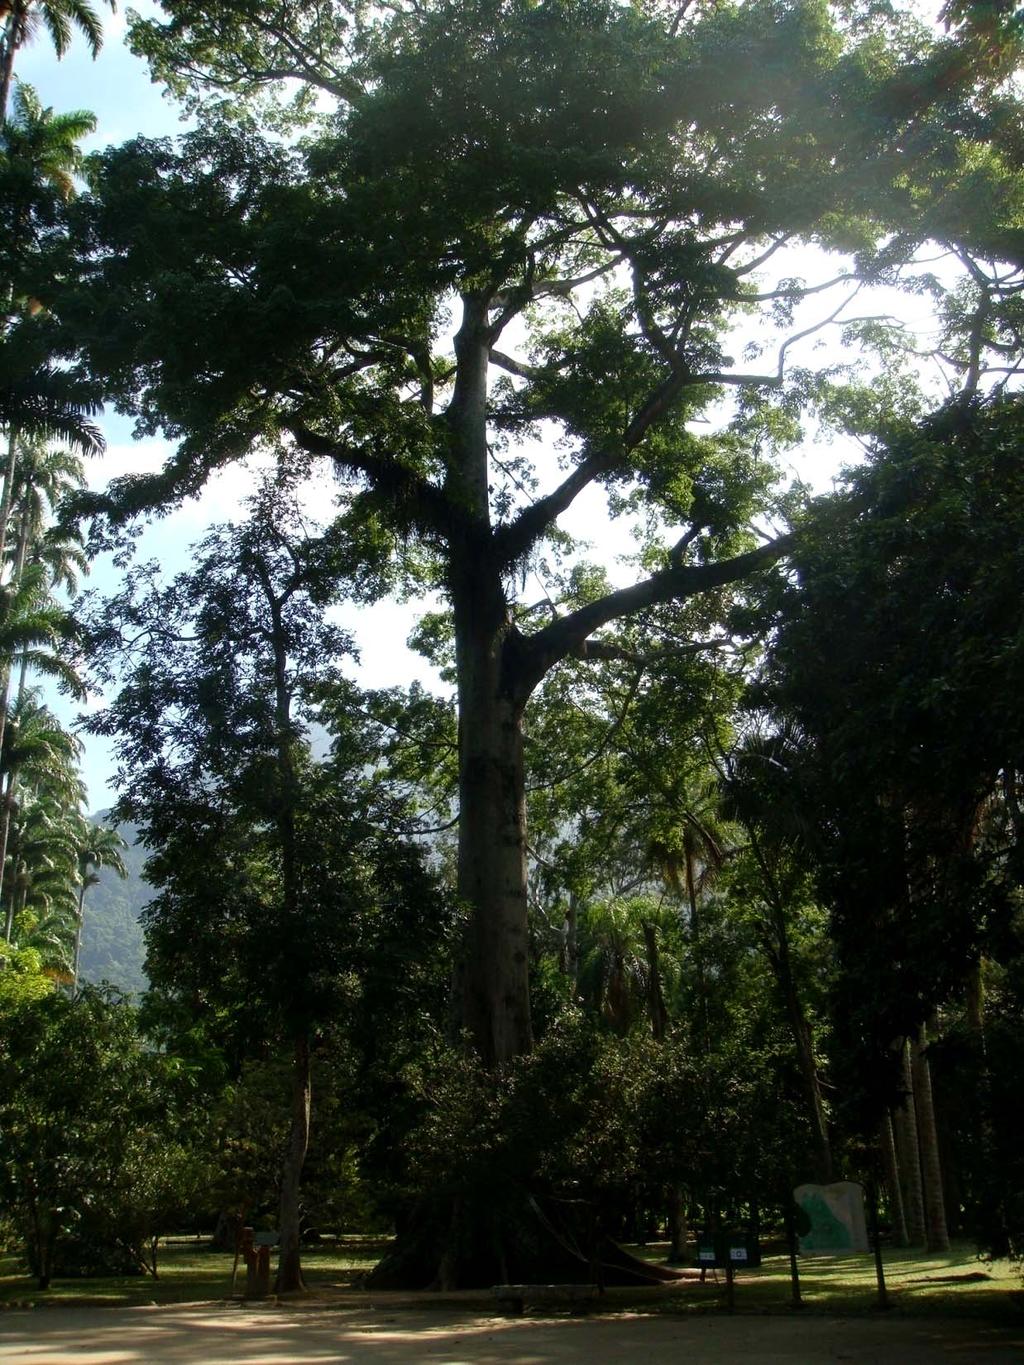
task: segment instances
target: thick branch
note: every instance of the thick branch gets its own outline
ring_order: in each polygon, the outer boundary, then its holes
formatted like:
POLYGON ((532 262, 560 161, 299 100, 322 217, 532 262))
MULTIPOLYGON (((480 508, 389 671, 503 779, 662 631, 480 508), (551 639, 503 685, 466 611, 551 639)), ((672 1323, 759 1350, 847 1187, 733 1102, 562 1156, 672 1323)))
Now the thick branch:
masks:
POLYGON ((421 528, 447 536, 457 529, 465 529, 465 518, 440 489, 396 461, 318 434, 296 419, 284 424, 299 446, 309 454, 331 460, 338 466, 348 471, 365 475, 374 490, 387 493, 396 508, 400 507, 408 520, 421 528))
POLYGON ((498 350, 492 348, 489 354, 490 362, 518 377, 533 380, 540 380, 546 378, 562 369, 566 368, 567 361, 560 364, 545 366, 534 366, 516 359, 498 350))
POLYGON ((524 700, 551 667, 569 654, 579 652, 590 635, 611 621, 629 616, 648 607, 684 600, 723 585, 739 581, 776 562, 790 551, 795 542, 795 534, 789 533, 751 551, 728 559, 705 565, 669 567, 632 586, 612 592, 543 628, 532 636, 519 638, 509 684, 524 700))

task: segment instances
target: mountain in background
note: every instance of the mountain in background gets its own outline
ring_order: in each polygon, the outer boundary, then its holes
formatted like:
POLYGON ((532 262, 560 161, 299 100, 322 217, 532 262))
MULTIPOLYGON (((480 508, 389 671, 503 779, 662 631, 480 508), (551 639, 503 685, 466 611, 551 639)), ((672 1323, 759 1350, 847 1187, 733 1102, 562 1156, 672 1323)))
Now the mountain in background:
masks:
MULTIPOLYGON (((128 876, 123 880, 108 868, 100 869, 98 883, 86 890, 80 970, 81 979, 96 984, 106 982, 127 993, 141 993, 149 986, 143 968, 145 950, 139 915, 153 897, 153 889, 143 878, 142 869, 147 857, 146 850, 136 842, 137 832, 132 825, 121 825, 118 831, 127 844, 123 857, 128 876)), ((105 811, 89 817, 94 824, 107 823, 105 811)))

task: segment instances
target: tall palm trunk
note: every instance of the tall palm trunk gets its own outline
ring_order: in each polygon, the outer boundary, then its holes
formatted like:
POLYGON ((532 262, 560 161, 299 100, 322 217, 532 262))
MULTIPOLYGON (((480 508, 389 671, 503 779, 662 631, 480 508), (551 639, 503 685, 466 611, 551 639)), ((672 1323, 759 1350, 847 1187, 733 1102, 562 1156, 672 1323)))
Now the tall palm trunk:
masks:
POLYGON ((657 940, 657 925, 646 920, 641 926, 645 947, 647 981, 646 1001, 653 1040, 664 1041, 668 1025, 668 1012, 661 983, 659 948, 657 940))
POLYGON ((73 961, 71 990, 72 994, 77 993, 79 979, 81 954, 84 924, 84 903, 86 888, 86 884, 83 878, 79 891, 73 961))
POLYGON ((8 436, 4 476, 3 494, 0 498, 0 577, 2 575, 13 497, 14 486, 17 473, 17 432, 12 428, 8 436))
POLYGON ((785 905, 777 880, 755 829, 748 826, 751 847, 763 879, 764 902, 767 912, 761 936, 763 946, 781 996, 790 1028, 799 1069, 803 1082, 814 1139, 816 1181, 829 1184, 834 1173, 828 1117, 822 1093, 821 1080, 814 1045, 814 1031, 806 1013, 793 967, 785 905))
POLYGON ((4 785, 0 776, 0 787, 4 788, 0 804, 0 901, 6 890, 8 897, 8 905, 4 931, 5 942, 11 943, 13 935, 13 928, 16 906, 16 886, 14 878, 6 875, 6 865, 14 810, 17 797, 19 774, 17 767, 12 767, 4 785))
MULTIPOLYGON (((7 536, 10 518, 14 484, 17 471, 17 433, 12 429, 9 434, 2 496, 0 500, 0 584, 10 600, 13 595, 15 583, 13 577, 9 583, 3 583, 7 536)), ((0 754, 6 731, 9 703, 9 693, 12 658, 0 659, 0 754)), ((0 857, 0 893, 2 893, 3 871, 3 861, 0 857)), ((0 118, 2 116, 4 105, 0 103, 0 118)))
POLYGON ((949 1250, 950 1245, 945 1213, 941 1165, 931 1083, 930 1066, 927 1055, 928 1040, 926 1027, 922 1024, 915 1045, 911 1047, 913 1089, 917 1121, 923 1184, 926 1245, 929 1252, 944 1252, 949 1250))
POLYGON ((698 1011, 702 1033, 702 1044, 705 1051, 710 1051, 710 1022, 701 921, 698 896, 696 858, 694 850, 687 845, 684 852, 684 867, 685 883, 690 914, 692 952, 697 975, 698 1011))
POLYGON ((17 8, 12 6, 6 17, 2 43, 0 47, 0 121, 4 120, 7 114, 13 77, 13 69, 15 56, 25 37, 25 21, 17 8))
POLYGON ((900 1247, 906 1247, 909 1243, 900 1179, 899 1164, 896 1150, 894 1130, 891 1113, 887 1111, 881 1127, 880 1142, 889 1206, 890 1219, 894 1244, 900 1247))
POLYGON ((909 1044, 904 1040, 900 1054, 900 1070, 903 1095, 900 1104, 893 1113, 900 1172, 903 1178, 903 1197, 909 1241, 913 1245, 924 1245, 926 1240, 923 1185, 919 1150, 917 1118, 914 1097, 909 1044))

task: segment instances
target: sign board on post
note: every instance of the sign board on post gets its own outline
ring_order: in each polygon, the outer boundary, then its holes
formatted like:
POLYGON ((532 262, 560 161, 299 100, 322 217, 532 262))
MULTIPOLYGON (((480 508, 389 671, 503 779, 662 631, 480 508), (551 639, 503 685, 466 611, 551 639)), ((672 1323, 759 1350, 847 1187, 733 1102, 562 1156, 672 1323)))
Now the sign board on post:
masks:
POLYGON ((720 1232, 711 1237, 706 1235, 698 1240, 697 1262, 700 1269, 725 1268, 755 1268, 761 1265, 760 1245, 757 1238, 740 1232, 720 1232))
POLYGON ((863 1187, 857 1182, 843 1181, 826 1185, 804 1184, 794 1189, 794 1200, 803 1217, 804 1229, 799 1232, 800 1254, 821 1254, 866 1253, 870 1250, 865 1216, 863 1187))

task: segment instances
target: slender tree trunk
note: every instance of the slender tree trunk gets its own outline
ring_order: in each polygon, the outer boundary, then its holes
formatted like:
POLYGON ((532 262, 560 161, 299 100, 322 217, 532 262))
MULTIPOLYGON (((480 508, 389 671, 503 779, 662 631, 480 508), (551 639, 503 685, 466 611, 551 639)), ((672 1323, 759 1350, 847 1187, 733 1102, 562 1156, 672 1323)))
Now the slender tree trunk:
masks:
POLYGON ((86 888, 84 878, 79 892, 72 975, 72 994, 77 993, 79 979, 81 952, 84 922, 84 900, 86 888))
POLYGON ((926 1238, 922 1177, 918 1141, 917 1121, 911 1072, 909 1045, 905 1040, 901 1050, 901 1077, 903 1093, 902 1101, 894 1112, 894 1122, 899 1164, 903 1179, 903 1199, 909 1239, 912 1245, 924 1245, 926 1238))
POLYGON ((782 997, 806 1094, 815 1147, 816 1181, 828 1184, 833 1178, 834 1171, 828 1118, 821 1090, 821 1080, 814 1050, 813 1028, 806 1015, 793 969, 785 907, 776 876, 769 864, 755 830, 748 828, 752 848, 763 878, 765 904, 767 911, 763 941, 768 959, 782 997))
POLYGON ((575 893, 570 891, 564 917, 559 954, 559 969, 562 974, 568 976, 575 984, 578 977, 578 901, 575 893))
MULTIPOLYGON (((6 542, 12 504, 14 484, 17 470, 17 433, 12 429, 8 437, 3 492, 0 498, 0 582, 3 594, 8 600, 5 611, 9 610, 9 605, 15 589, 15 578, 3 585, 6 542)), ((11 659, 4 659, 0 664, 0 753, 2 749, 8 719, 11 659)), ((0 892, 2 892, 4 864, 0 857, 0 892)), ((0 119, 3 115, 5 103, 0 102, 0 119)))
POLYGON ((295 1040, 292 1093, 292 1112, 290 1133, 282 1173, 279 1226, 279 1258, 275 1292, 279 1293, 305 1290, 301 1264, 300 1241, 301 1204, 300 1199, 302 1172, 308 1146, 311 1108, 311 1081, 310 1044, 308 1035, 301 1034, 295 1040))
POLYGON ((792 969, 786 924, 778 907, 772 908, 775 950, 769 957, 774 963, 792 1034, 799 1068, 804 1083, 815 1146, 816 1180, 828 1184, 833 1178, 833 1163, 828 1120, 822 1095, 817 1061, 815 1056, 812 1026, 806 1016, 792 969))
POLYGON ((647 985, 647 1003, 649 1020, 653 1039, 660 1042, 665 1038, 668 1022, 668 1013, 661 984, 659 956, 659 948, 657 940, 657 925, 645 921, 641 926, 645 944, 645 951, 648 980, 647 985))
POLYGON ((927 1250, 931 1252, 945 1252, 950 1248, 943 1193, 942 1174, 927 1048, 928 1044, 926 1027, 922 1024, 915 1046, 911 1047, 913 1089, 920 1149, 924 1197, 925 1229, 927 1250))
POLYGON ((985 1043, 984 1036, 984 981, 982 961, 980 957, 969 972, 966 983, 966 1022, 971 1034, 983 1052, 985 1043))
POLYGON ((11 511, 15 481, 17 473, 17 450, 18 434, 13 428, 8 434, 3 491, 0 501, 0 578, 2 578, 3 568, 11 511))
MULTIPOLYGON (((4 877, 14 805, 17 798, 18 769, 13 767, 7 779, 6 789, 0 802, 0 899, 5 889, 8 893, 8 906, 4 932, 5 942, 12 942, 16 895, 16 888, 11 879, 4 877)), ((4 784, 0 775, 0 788, 4 784)))
POLYGON ((909 1244, 899 1173, 899 1168, 891 1113, 887 1111, 881 1127, 880 1144, 885 1177, 893 1239, 896 1246, 905 1247, 909 1244))
POLYGON ((685 881, 690 913, 691 942, 697 976, 698 994, 698 1011, 702 1032, 702 1041, 705 1052, 710 1050, 710 1028, 709 1011, 698 895, 697 891, 695 859, 693 852, 687 847, 685 854, 685 881))

